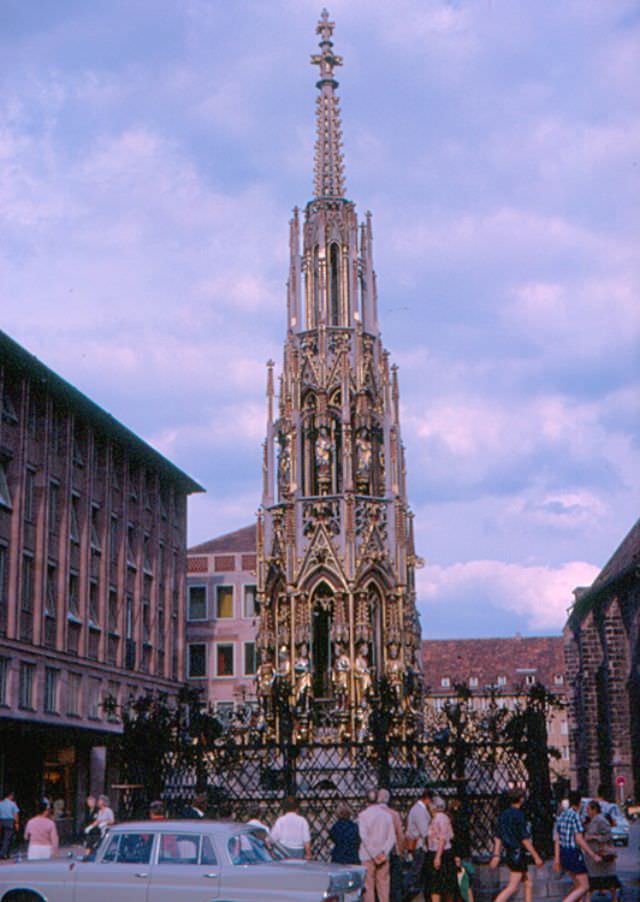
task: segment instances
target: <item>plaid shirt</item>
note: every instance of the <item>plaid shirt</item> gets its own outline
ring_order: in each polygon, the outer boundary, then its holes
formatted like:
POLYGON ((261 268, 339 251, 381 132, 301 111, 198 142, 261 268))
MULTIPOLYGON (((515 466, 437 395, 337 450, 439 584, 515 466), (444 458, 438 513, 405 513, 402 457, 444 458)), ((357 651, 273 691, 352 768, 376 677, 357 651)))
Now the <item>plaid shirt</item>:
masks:
POLYGON ((556 823, 556 829, 560 846, 567 848, 577 848, 576 833, 583 833, 584 829, 579 814, 572 807, 563 811, 559 816, 556 823))

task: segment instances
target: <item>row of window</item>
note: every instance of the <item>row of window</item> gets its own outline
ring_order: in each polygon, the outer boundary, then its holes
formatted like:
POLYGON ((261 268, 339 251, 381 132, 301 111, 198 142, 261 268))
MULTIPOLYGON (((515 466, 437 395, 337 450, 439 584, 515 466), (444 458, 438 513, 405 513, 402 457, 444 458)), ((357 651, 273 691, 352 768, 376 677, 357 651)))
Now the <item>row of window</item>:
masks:
POLYGON ((219 678, 239 676, 255 676, 257 667, 256 650, 255 642, 247 641, 242 643, 226 642, 213 642, 213 660, 210 662, 210 648, 208 643, 192 643, 188 644, 187 667, 187 673, 190 678, 204 678, 209 676, 219 678), (237 656, 241 656, 241 661, 237 660, 237 656))
MULTIPOLYGON (((187 617, 188 621, 203 621, 210 619, 208 597, 208 589, 206 585, 192 585, 188 585, 187 617)), ((231 619, 235 618, 234 587, 230 585, 217 585, 215 589, 213 617, 217 619, 231 619)), ((255 585, 244 585, 241 590, 242 606, 241 617, 249 619, 258 616, 257 590, 255 585)))
MULTIPOLYGON (((99 678, 47 665, 40 672, 34 662, 17 660, 12 668, 12 658, 0 655, 0 707, 16 707, 21 710, 32 712, 40 710, 47 714, 81 718, 85 716, 93 720, 118 721, 114 703, 119 703, 122 687, 118 681, 105 681, 99 678)), ((139 691, 134 685, 127 688, 131 694, 137 695, 139 691)))
MULTIPOLYGON (((533 686, 539 681, 535 674, 529 673, 524 676, 524 685, 533 686)), ((508 681, 506 676, 498 674, 495 685, 499 687, 503 687, 507 685, 508 681)), ((439 685, 443 688, 451 688, 452 682, 451 677, 442 677, 439 685)), ((479 679, 473 676, 468 679, 468 685, 470 689, 479 688, 479 679)), ((553 680, 555 686, 560 686, 564 684, 564 676, 561 674, 555 674, 553 680)))
MULTIPOLYGON (((60 484, 52 480, 49 485, 48 530, 50 535, 56 535, 59 529, 60 513, 60 484)), ((102 509, 98 503, 92 503, 90 514, 90 543, 93 551, 101 553, 103 543, 101 537, 104 525, 101 521, 102 509)), ((69 524, 69 537, 72 543, 79 544, 81 539, 81 496, 73 491, 71 498, 69 524)), ((117 514, 110 514, 108 534, 105 538, 109 545, 110 561, 117 563, 120 546, 121 527, 117 514)), ((128 523, 126 530, 126 554, 128 566, 134 568, 138 565, 137 557, 139 550, 139 531, 133 523, 128 523)), ((27 522, 33 522, 35 513, 34 508, 34 483, 35 471, 27 467, 24 486, 25 490, 24 517, 27 522)), ((0 463, 0 505, 12 510, 12 498, 9 488, 4 464, 0 463)), ((145 571, 151 571, 153 566, 152 541, 150 533, 146 532, 142 536, 142 566, 145 571)), ((160 549, 159 571, 164 572, 164 562, 162 558, 163 546, 161 542, 160 549)))

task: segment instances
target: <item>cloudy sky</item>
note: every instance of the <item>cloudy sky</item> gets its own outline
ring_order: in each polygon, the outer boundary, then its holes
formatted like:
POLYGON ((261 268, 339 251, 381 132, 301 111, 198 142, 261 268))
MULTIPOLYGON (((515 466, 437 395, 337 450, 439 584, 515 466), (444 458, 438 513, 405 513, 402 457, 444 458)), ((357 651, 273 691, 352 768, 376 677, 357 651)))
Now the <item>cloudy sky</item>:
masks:
MULTIPOLYGON (((372 209, 383 337, 400 369, 403 427, 420 552, 427 563, 418 576, 424 635, 435 637, 554 632, 561 629, 574 585, 589 584, 638 516, 640 140, 640 6, 636 0, 375 0, 334 0, 335 46, 346 62, 340 73, 348 191, 362 213, 372 209)), ((282 356, 289 211, 311 198, 316 71, 309 66, 321 3, 307 0, 56 0, 0 0, 0 326, 204 484, 209 493, 191 502, 190 541, 199 541, 250 522, 258 505, 266 359, 282 356)))

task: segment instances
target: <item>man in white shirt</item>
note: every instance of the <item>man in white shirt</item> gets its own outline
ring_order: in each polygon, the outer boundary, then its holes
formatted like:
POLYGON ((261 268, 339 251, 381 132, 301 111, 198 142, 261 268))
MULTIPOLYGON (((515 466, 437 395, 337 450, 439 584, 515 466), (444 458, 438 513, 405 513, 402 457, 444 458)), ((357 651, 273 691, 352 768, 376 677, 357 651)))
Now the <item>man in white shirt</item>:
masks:
POLYGON ((389 806, 390 798, 390 791, 384 788, 378 791, 378 802, 382 808, 390 813, 393 821, 396 838, 395 846, 390 855, 390 902, 402 902, 402 859, 404 852, 405 838, 400 813, 389 806))
POLYGON ((417 800, 409 811, 406 834, 408 847, 413 847, 413 855, 410 880, 410 885, 417 892, 423 891, 426 899, 430 897, 430 883, 427 865, 428 859, 426 855, 427 841, 427 836, 431 820, 430 806, 432 801, 431 792, 425 788, 420 799, 417 800))
POLYGON ((277 819, 270 833, 271 839, 282 846, 291 858, 311 860, 311 839, 308 821, 302 816, 298 814, 298 805, 295 798, 287 798, 284 807, 285 813, 277 819))
POLYGON ((377 893, 378 902, 390 902, 390 855, 397 842, 393 818, 390 811, 384 806, 378 804, 378 794, 376 790, 370 790, 367 795, 367 807, 357 816, 360 839, 359 858, 366 869, 365 898, 368 902, 375 902, 377 893))

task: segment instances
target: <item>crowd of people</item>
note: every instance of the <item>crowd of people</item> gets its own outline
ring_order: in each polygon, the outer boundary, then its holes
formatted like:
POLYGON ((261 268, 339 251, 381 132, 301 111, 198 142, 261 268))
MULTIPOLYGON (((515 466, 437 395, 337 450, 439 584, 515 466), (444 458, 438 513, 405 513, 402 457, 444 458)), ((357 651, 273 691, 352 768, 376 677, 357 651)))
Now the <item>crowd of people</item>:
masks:
MULTIPOLYGON (((468 858, 468 837, 457 836, 457 819, 444 800, 425 789, 409 811, 405 825, 387 789, 369 791, 364 807, 355 816, 346 803, 339 801, 329 835, 332 845, 331 860, 339 864, 362 864, 366 872, 365 902, 404 902, 420 894, 432 902, 473 902, 471 879, 474 869, 468 858)), ((562 902, 578 902, 591 892, 605 890, 611 893, 611 902, 616 902, 621 885, 616 875, 616 853, 612 839, 612 826, 601 786, 598 796, 585 806, 578 792, 571 792, 563 804, 554 827, 554 869, 571 877, 572 887, 562 902)), ((534 846, 523 807, 527 798, 523 790, 515 789, 508 792, 507 803, 497 820, 490 868, 504 864, 510 874, 506 885, 498 894, 494 902, 508 902, 523 886, 525 902, 532 901, 532 883, 529 877, 529 866, 541 867, 544 861, 534 846)), ((312 859, 311 826, 300 812, 296 798, 285 799, 282 813, 270 827, 262 821, 258 811, 250 812, 245 822, 259 837, 278 844, 290 858, 312 859)), ((52 804, 44 798, 24 827, 28 859, 47 859, 55 855, 60 844, 52 804)), ((96 847, 115 819, 108 797, 88 795, 82 836, 88 853, 96 847)), ((7 792, 0 802, 0 859, 8 858, 13 838, 19 829, 20 812, 13 792, 7 792)), ((205 818, 208 805, 206 794, 199 794, 180 812, 183 818, 205 818)), ((154 800, 148 812, 150 820, 166 819, 164 802, 154 800)))

